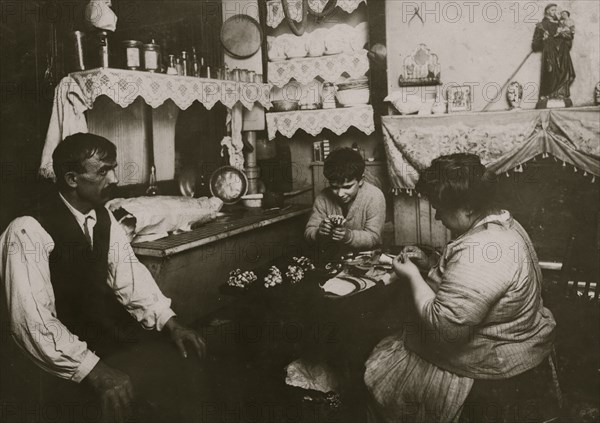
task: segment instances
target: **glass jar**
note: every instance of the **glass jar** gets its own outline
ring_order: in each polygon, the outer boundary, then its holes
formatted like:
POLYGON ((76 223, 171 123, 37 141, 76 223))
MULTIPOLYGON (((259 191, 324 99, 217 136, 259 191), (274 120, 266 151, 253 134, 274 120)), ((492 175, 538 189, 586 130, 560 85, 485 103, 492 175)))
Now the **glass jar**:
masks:
POLYGON ((142 42, 135 40, 126 40, 122 41, 124 52, 123 58, 124 68, 131 70, 138 70, 141 66, 141 54, 142 42))
POLYGON ((322 92, 321 96, 322 100, 322 109, 329 109, 336 108, 336 99, 335 101, 336 88, 334 84, 329 82, 325 82, 322 87, 322 92))
POLYGON ((175 56, 172 54, 171 54, 167 57, 169 58, 169 62, 166 73, 169 75, 178 75, 177 64, 176 66, 175 56))
POLYGON ((144 66, 146 71, 151 72, 156 72, 160 71, 160 47, 153 38, 150 43, 143 45, 144 59, 144 66))

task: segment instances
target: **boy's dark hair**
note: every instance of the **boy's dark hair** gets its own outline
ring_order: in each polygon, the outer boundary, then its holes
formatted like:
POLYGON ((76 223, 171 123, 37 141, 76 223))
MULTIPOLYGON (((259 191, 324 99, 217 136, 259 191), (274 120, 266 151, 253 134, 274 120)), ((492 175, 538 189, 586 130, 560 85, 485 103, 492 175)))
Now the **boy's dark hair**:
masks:
POLYGON ((570 17, 570 12, 566 10, 564 10, 560 13, 567 13, 567 16, 570 17))
POLYGON ((487 212, 496 209, 495 198, 497 183, 496 175, 486 169, 476 154, 458 153, 436 158, 427 169, 422 172, 416 187, 417 192, 427 197, 434 206, 452 209, 463 208, 468 208, 476 212, 487 212))
POLYGON ((59 143, 52 155, 53 163, 53 168, 56 178, 56 182, 59 188, 65 187, 66 183, 64 177, 66 173, 71 172, 83 173, 85 169, 83 165, 85 160, 97 155, 100 160, 116 160, 116 146, 111 142, 105 138, 98 135, 87 133, 78 133, 69 136, 59 143))
POLYGON ((360 180, 364 174, 365 164, 361 155, 356 151, 349 148, 344 148, 332 151, 324 162, 324 177, 330 181, 341 183, 345 181, 360 180))

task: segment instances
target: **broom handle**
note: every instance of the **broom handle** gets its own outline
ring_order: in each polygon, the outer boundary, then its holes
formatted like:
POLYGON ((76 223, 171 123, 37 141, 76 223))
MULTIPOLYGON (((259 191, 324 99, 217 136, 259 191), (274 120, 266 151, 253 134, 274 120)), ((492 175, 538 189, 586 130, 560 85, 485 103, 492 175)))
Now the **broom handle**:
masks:
POLYGON ((516 69, 510 76, 506 81, 494 98, 488 102, 484 108, 483 107, 482 111, 486 111, 492 103, 496 101, 496 100, 501 94, 509 83, 514 77, 517 73, 522 67, 528 59, 533 53, 532 49, 524 58, 517 68, 516 69))

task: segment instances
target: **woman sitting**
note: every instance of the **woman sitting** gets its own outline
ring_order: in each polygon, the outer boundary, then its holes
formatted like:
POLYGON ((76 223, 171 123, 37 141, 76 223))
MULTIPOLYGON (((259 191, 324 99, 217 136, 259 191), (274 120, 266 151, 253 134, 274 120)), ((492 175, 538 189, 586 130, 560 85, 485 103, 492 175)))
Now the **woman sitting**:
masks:
POLYGON ((477 156, 468 154, 456 154, 437 158, 421 176, 416 188, 418 192, 427 197, 436 212, 436 218, 452 232, 453 240, 446 246, 441 257, 428 257, 416 247, 407 247, 394 261, 394 269, 401 282, 408 284, 413 324, 407 324, 402 334, 385 338, 374 349, 366 364, 365 381, 374 401, 372 411, 384 421, 403 422, 430 422, 541 421, 548 406, 542 395, 553 384, 548 357, 552 350, 555 321, 550 311, 543 306, 541 296, 542 276, 531 240, 520 224, 506 210, 497 210, 494 206, 495 177, 487 172, 477 156))

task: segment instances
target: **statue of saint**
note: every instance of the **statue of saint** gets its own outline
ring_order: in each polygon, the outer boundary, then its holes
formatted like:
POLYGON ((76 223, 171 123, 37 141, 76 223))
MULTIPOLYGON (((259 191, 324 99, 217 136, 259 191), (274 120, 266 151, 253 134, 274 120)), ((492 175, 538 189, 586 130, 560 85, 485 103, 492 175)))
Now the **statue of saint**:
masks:
POLYGON ((575 26, 569 12, 563 11, 559 20, 557 4, 548 4, 544 11, 544 19, 536 25, 532 43, 532 51, 542 53, 541 79, 539 93, 539 99, 536 108, 542 108, 551 107, 550 102, 556 107, 572 107, 570 96, 570 86, 575 78, 575 72, 570 54, 574 36, 575 26))

